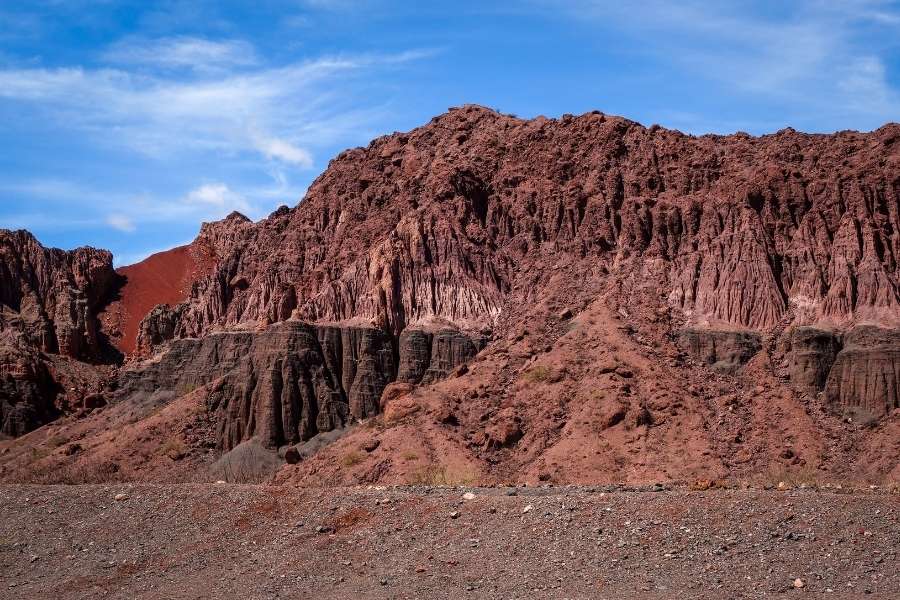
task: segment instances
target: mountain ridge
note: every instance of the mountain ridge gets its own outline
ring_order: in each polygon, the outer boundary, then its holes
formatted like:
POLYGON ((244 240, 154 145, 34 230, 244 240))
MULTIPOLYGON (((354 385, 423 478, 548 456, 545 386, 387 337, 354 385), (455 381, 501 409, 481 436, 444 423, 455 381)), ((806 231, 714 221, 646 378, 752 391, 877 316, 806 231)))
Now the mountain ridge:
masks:
POLYGON ((343 438, 278 473, 281 479, 309 482, 400 481, 433 464, 463 469, 491 481, 517 472, 528 478, 579 481, 756 474, 774 468, 806 468, 878 478, 897 475, 897 409, 900 405, 900 304, 897 264, 900 253, 900 126, 890 123, 870 133, 802 134, 789 128, 768 136, 691 136, 598 113, 526 121, 470 105, 455 109, 410 132, 392 134, 337 155, 295 208, 283 207, 255 224, 239 214, 204 226, 195 243, 210 257, 181 303, 152 309, 139 324, 134 354, 100 394, 113 407, 136 402, 129 384, 144 377, 173 402, 200 393, 216 426, 209 430, 210 443, 224 453, 253 442, 281 453, 335 429, 350 428, 343 438), (233 375, 217 371, 224 345, 189 370, 191 393, 165 386, 148 365, 167 365, 177 344, 205 344, 225 332, 242 332, 256 349, 229 362, 233 375), (291 352, 264 337, 296 327, 286 322, 308 323, 319 329, 291 352), (344 465, 339 454, 378 440, 358 464, 344 465), (552 457, 581 446, 596 453, 564 465, 552 457), (357 422, 375 422, 374 433, 352 427, 357 422), (334 354, 323 342, 346 339, 334 354), (760 406, 752 399, 762 393, 773 404, 760 406))

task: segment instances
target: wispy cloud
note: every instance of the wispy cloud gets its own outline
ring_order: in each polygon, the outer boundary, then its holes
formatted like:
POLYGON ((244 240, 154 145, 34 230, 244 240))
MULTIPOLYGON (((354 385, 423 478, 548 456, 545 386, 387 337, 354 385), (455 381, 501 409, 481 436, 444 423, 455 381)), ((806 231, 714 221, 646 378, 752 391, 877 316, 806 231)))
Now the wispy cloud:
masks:
POLYGON ((25 181, 16 183, 0 183, 0 194, 19 200, 21 206, 29 210, 6 216, 4 226, 27 227, 39 226, 43 229, 63 229, 69 227, 108 227, 120 232, 131 233, 140 230, 144 226, 154 226, 174 222, 195 222, 219 220, 235 210, 253 219, 262 218, 279 204, 298 198, 303 190, 293 187, 280 169, 272 172, 272 184, 264 187, 251 187, 234 189, 224 182, 206 182, 174 198, 146 193, 123 192, 115 189, 89 188, 75 182, 54 179, 25 181), (76 220, 55 208, 73 204, 83 205, 76 220))
MULTIPOLYGON (((349 123, 371 117, 372 106, 365 106, 351 89, 356 75, 421 58, 421 53, 321 57, 277 67, 250 67, 251 62, 235 63, 240 50, 235 42, 214 43, 203 40, 183 38, 161 42, 169 52, 157 53, 158 62, 169 64, 188 64, 192 56, 207 65, 218 64, 221 70, 204 69, 170 76, 163 72, 108 68, 0 69, 0 99, 26 103, 39 118, 53 118, 63 128, 85 132, 103 144, 126 147, 152 157, 168 157, 189 151, 216 152, 228 155, 254 153, 267 159, 307 168, 313 167, 313 147, 333 142, 347 131, 349 123)), ((142 48, 131 48, 125 55, 149 62, 159 43, 142 48)))
POLYGON ((120 41, 104 53, 104 59, 113 64, 146 66, 170 69, 188 69, 203 72, 214 72, 236 67, 247 67, 258 64, 259 59, 252 45, 242 40, 217 40, 183 36, 149 40, 139 38, 120 41))
POLYGON ((107 224, 113 228, 120 231, 129 233, 134 232, 136 228, 132 220, 127 216, 120 214, 110 214, 106 220, 107 224))
POLYGON ((205 205, 213 207, 221 212, 225 211, 230 212, 234 210, 248 212, 252 209, 245 198, 239 194, 229 189, 228 185, 221 183, 215 183, 213 184, 205 184, 195 189, 188 193, 185 200, 188 204, 199 205, 205 205))

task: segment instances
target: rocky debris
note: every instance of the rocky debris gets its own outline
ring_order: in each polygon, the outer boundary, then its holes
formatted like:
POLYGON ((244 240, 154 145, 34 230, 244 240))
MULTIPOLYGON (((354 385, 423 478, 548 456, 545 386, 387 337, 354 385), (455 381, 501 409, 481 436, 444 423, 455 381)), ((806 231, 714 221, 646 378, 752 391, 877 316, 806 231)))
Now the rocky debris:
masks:
POLYGON ((733 373, 750 360, 761 348, 761 339, 759 333, 744 331, 728 331, 692 328, 685 328, 679 333, 678 342, 680 347, 691 356, 711 366, 714 370, 724 373, 733 373))
POLYGON ((900 330, 892 330, 871 326, 859 326, 849 331, 843 338, 843 348, 836 355, 825 386, 826 401, 832 406, 839 409, 855 409, 874 417, 880 417, 900 407, 900 330))
POLYGON ((445 488, 321 489, 195 483, 187 486, 130 485, 132 501, 110 504, 118 489, 107 486, 4 486, 0 491, 4 599, 91 597, 103 589, 115 597, 255 598, 305 595, 318 598, 458 597, 469 586, 473 596, 491 598, 551 597, 556 598, 760 598, 796 594, 843 597, 895 598, 900 587, 897 565, 898 508, 895 497, 881 493, 733 490, 644 492, 593 487, 519 488, 519 497, 507 497, 501 489, 476 488, 478 499, 457 510, 459 491, 445 488), (523 503, 533 508, 522 516, 523 503), (451 521, 449 511, 461 513, 451 521), (793 589, 798 578, 804 587, 793 589))

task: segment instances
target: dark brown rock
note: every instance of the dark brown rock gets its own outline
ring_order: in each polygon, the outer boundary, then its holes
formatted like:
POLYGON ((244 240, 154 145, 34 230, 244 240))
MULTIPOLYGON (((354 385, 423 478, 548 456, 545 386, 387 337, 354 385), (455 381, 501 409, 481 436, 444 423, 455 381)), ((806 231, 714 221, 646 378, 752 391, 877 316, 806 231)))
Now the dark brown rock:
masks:
POLYGON ((844 347, 837 355, 827 379, 825 390, 826 400, 837 409, 857 409, 866 414, 877 417, 884 415, 900 407, 900 331, 868 326, 858 326, 844 335, 844 347))
POLYGON ((285 461, 289 464, 297 464, 302 460, 302 456, 296 447, 291 447, 286 450, 284 455, 285 461))
POLYGON ((53 402, 61 390, 38 352, 31 348, 22 334, 7 330, 0 332, 0 433, 11 436, 20 436, 55 418, 59 412, 53 402))
POLYGON ((679 333, 678 342, 680 347, 692 357, 709 365, 715 370, 725 373, 733 373, 753 357, 761 349, 761 340, 759 334, 746 331, 727 331, 706 329, 688 328, 683 330, 679 333))
POLYGON ((798 327, 793 329, 790 336, 790 378, 793 383, 813 395, 824 389, 828 376, 837 355, 840 350, 840 341, 838 336, 832 331, 809 327, 798 327))

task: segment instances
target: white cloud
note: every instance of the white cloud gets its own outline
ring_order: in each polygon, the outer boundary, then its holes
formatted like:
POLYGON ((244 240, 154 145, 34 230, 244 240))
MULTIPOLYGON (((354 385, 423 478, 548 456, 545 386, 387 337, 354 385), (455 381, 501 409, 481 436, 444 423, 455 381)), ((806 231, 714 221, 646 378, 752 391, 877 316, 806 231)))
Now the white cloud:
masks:
POLYGON ((108 225, 120 231, 128 233, 136 231, 136 227, 132 219, 127 216, 120 214, 112 214, 107 217, 106 222, 108 225))
MULTIPOLYGON (((376 55, 324 57, 277 67, 234 68, 178 75, 158 71, 152 73, 116 68, 36 68, 0 69, 0 99, 25 103, 38 119, 52 118, 62 128, 82 132, 109 146, 123 146, 151 157, 170 159, 189 152, 218 153, 231 157, 250 154, 308 169, 314 165, 312 148, 336 142, 349 133, 358 134, 357 123, 372 122, 373 112, 382 109, 366 105, 352 88, 354 77, 375 69, 423 58, 423 53, 409 52, 393 55, 376 55)), ((176 49, 161 57, 163 62, 185 61, 202 53, 208 59, 221 55, 223 68, 230 59, 234 67, 235 42, 199 50, 207 42, 180 40, 176 49)))
POLYGON ((276 138, 257 135, 253 136, 255 147, 267 157, 271 159, 275 159, 294 164, 306 168, 310 168, 313 164, 313 158, 309 151, 297 147, 286 141, 276 138))
POLYGON ((189 192, 185 198, 185 202, 189 204, 214 206, 220 211, 225 211, 230 212, 234 210, 245 212, 249 212, 251 208, 246 199, 242 196, 229 189, 227 185, 222 183, 216 183, 212 184, 205 184, 189 192))
POLYGON ((243 40, 232 40, 216 41, 200 38, 182 36, 154 40, 132 39, 119 42, 104 54, 105 60, 116 64, 153 66, 174 69, 187 68, 199 71, 214 71, 231 67, 247 67, 257 64, 259 60, 253 47, 243 40))

